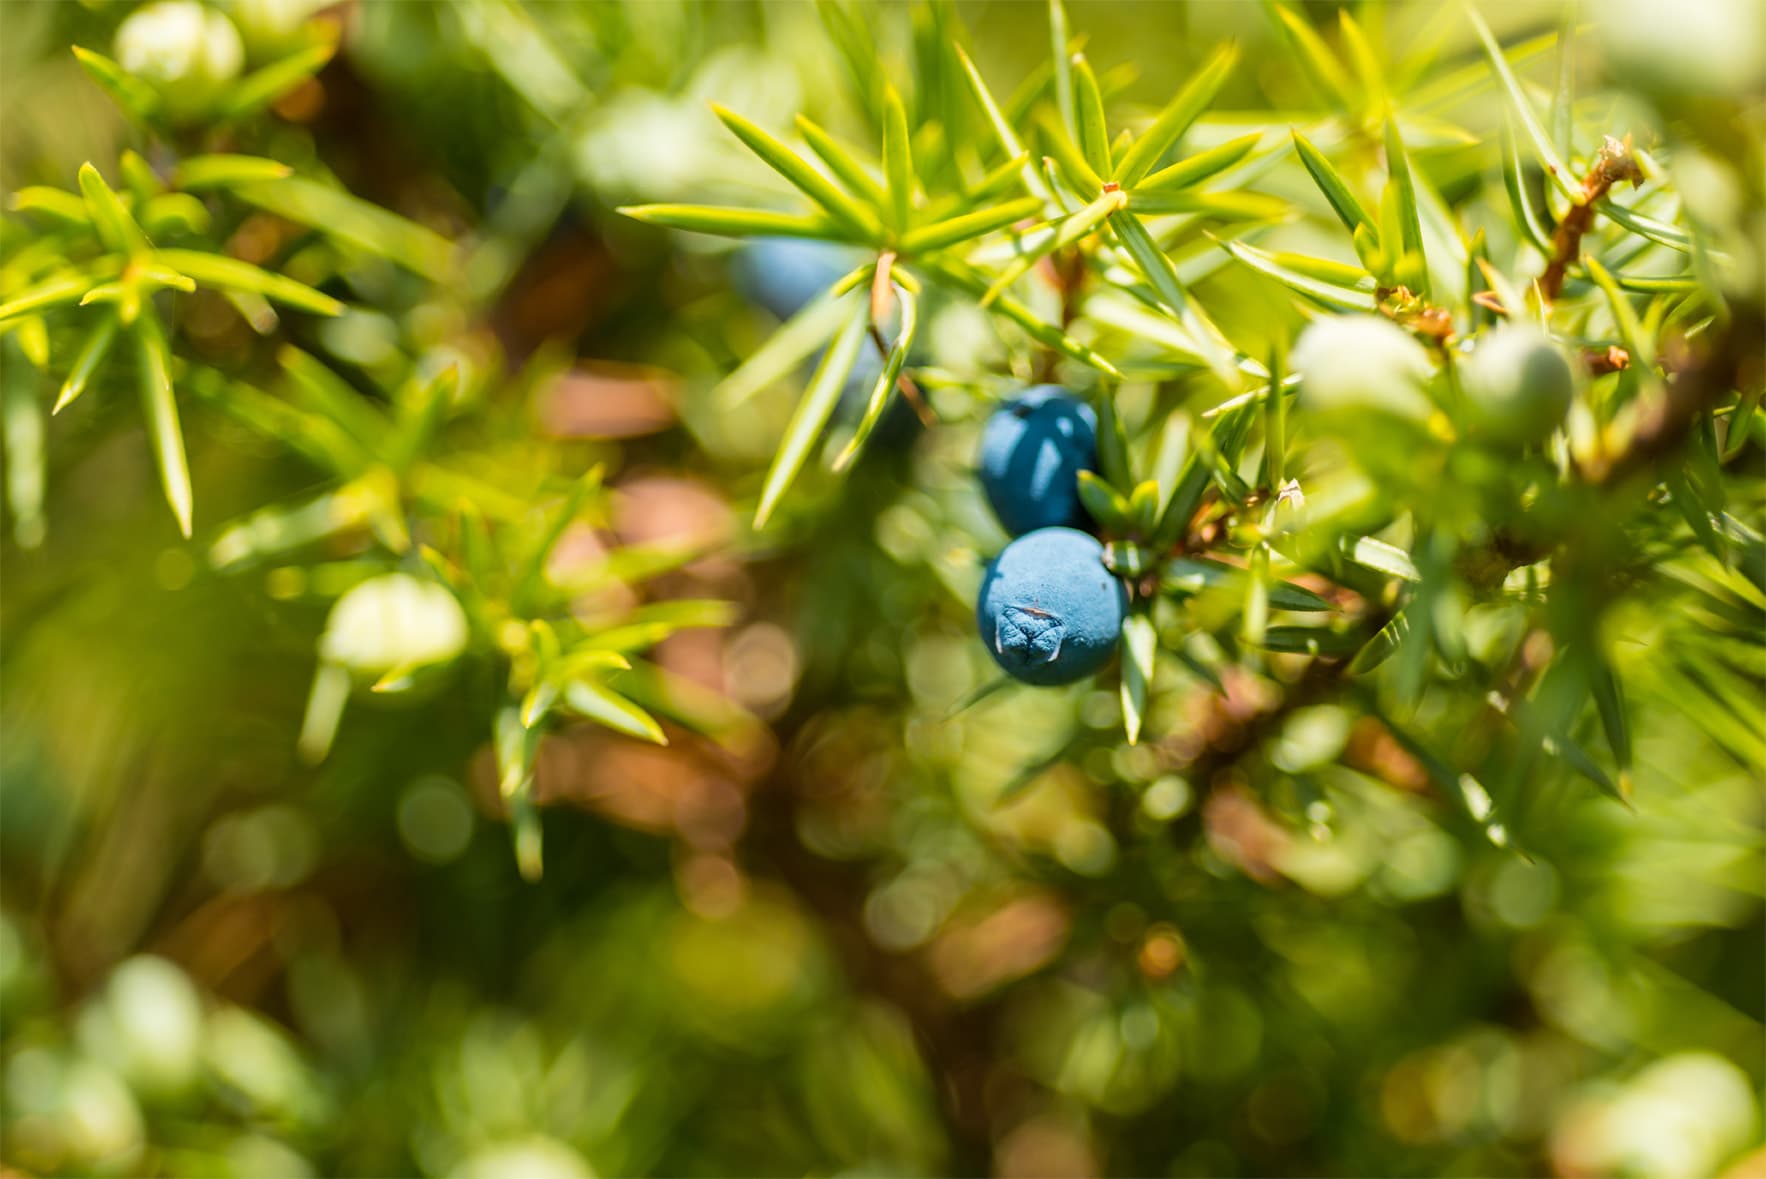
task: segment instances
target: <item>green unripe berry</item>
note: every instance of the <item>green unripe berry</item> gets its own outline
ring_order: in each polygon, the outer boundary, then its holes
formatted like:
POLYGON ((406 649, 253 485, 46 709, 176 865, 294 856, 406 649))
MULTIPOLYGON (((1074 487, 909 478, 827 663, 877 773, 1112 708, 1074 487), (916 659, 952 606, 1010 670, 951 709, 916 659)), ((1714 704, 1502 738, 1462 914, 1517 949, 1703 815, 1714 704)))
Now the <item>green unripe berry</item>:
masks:
POLYGON ((226 16, 193 0, 159 0, 134 12, 118 29, 115 42, 116 57, 122 68, 151 85, 159 95, 167 115, 175 122, 189 122, 204 115, 243 66, 244 52, 238 32, 226 16))
POLYGON ((450 661, 463 650, 467 637, 467 620, 455 596, 442 586, 398 572, 360 582, 339 598, 332 610, 319 648, 323 659, 365 677, 376 677, 397 669, 450 661))
POLYGON ((302 48, 308 41, 307 24, 314 13, 325 6, 327 0, 231 0, 229 10, 241 36, 248 55, 253 61, 265 62, 279 58, 302 48))
POLYGON ((112 974, 104 990, 89 1003, 80 1019, 79 1036, 86 1051, 114 1068, 137 1091, 161 1096, 186 1091, 199 1077, 203 1011, 198 993, 186 974, 166 959, 144 954, 121 963, 112 974))
POLYGON ((1523 445, 1539 442, 1550 436, 1562 423, 1571 405, 1575 377, 1562 351, 1543 331, 1529 324, 1502 325, 1480 340, 1462 366, 1461 379, 1468 419, 1478 434, 1504 444, 1523 445))
POLYGON ((1310 412, 1333 414, 1374 411, 1420 422, 1427 419, 1433 408, 1422 390, 1435 371, 1428 354, 1411 336, 1382 316, 1348 315, 1316 319, 1301 335, 1291 356, 1292 367, 1301 377, 1301 392, 1298 406, 1310 412))

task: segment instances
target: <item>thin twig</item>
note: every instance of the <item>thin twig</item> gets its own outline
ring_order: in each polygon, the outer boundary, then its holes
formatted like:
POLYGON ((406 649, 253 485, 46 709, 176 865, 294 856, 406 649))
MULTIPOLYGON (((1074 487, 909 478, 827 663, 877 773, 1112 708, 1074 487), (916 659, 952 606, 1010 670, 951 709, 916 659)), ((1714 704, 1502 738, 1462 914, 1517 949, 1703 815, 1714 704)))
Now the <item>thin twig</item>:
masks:
MULTIPOLYGON (((884 251, 879 257, 875 270, 870 292, 870 311, 869 334, 882 360, 886 365, 891 349, 878 325, 886 321, 894 308, 895 300, 891 274, 897 255, 892 251, 884 251)), ((897 376, 897 388, 913 409, 923 426, 929 428, 936 424, 936 418, 916 384, 904 370, 897 376)))
POLYGON ((1580 198, 1566 213, 1554 232, 1552 256, 1537 283, 1544 299, 1554 300, 1560 295, 1569 267, 1580 258, 1580 243, 1593 224, 1596 203, 1617 183, 1628 180, 1635 186, 1641 184, 1642 173, 1631 151, 1630 136, 1623 141, 1607 136, 1583 182, 1580 198))

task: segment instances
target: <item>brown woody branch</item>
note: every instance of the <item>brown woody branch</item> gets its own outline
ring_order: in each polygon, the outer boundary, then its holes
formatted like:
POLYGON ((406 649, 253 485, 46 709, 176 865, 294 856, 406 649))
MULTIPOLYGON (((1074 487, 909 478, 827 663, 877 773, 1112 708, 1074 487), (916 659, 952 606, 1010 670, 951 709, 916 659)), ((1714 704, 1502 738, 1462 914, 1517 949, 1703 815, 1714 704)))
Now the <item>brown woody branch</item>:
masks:
POLYGON ((1766 308, 1752 303, 1732 307, 1730 324, 1697 344, 1679 343, 1667 360, 1668 380, 1656 391, 1642 395, 1627 407, 1627 416, 1616 424, 1626 430, 1622 446, 1610 453, 1583 462, 1580 473, 1589 484, 1611 484, 1648 466, 1651 462, 1677 448, 1702 415, 1735 390, 1756 387, 1766 380, 1766 308))
POLYGON ((1554 232, 1552 257, 1538 280, 1539 289, 1546 300, 1554 300, 1560 295, 1569 267, 1580 258, 1580 243, 1593 224, 1596 203, 1607 195, 1615 184, 1628 180, 1635 186, 1641 183, 1642 174, 1631 151, 1630 136, 1621 141, 1608 136, 1582 183, 1582 191, 1577 202, 1566 213, 1554 232))

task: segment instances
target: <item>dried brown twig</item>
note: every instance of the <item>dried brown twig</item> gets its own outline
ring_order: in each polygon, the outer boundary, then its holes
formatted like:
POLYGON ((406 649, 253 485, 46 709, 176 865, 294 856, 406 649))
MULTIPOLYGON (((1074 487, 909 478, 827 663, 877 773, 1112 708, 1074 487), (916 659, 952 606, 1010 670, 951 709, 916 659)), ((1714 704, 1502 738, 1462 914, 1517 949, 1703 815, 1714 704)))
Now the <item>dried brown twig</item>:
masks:
POLYGON ((1629 181, 1635 186, 1641 183, 1642 173, 1632 153, 1630 136, 1620 141, 1608 135, 1583 181, 1579 199, 1567 212, 1553 233, 1551 258, 1538 280, 1538 288, 1546 300, 1556 299, 1561 292, 1569 267, 1580 258, 1580 242, 1592 226, 1597 204, 1617 182, 1629 181))

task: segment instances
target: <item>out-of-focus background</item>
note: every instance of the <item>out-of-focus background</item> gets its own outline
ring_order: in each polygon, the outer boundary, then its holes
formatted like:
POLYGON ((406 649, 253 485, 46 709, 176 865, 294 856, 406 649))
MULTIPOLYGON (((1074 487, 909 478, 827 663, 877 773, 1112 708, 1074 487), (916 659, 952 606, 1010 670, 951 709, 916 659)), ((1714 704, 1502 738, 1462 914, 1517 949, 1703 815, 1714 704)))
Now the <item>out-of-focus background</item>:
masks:
MULTIPOLYGON (((303 349, 370 375, 416 336, 519 367, 544 351, 561 359, 541 389, 508 391, 479 461, 568 472, 607 462, 612 496, 603 526, 566 539, 583 551, 689 537, 709 554, 668 575, 663 595, 737 602, 735 625, 668 638, 659 665, 744 709, 713 739, 674 730, 665 749, 589 726, 549 737, 539 756, 546 871, 525 883, 511 853, 477 688, 453 680, 351 702, 328 758, 315 769, 296 750, 331 590, 297 564, 217 570, 207 548, 227 522, 315 479, 298 456, 195 402, 184 413, 200 497, 196 544, 183 542, 162 505, 126 375, 53 421, 43 534, 7 537, 0 623, 0 1070, 0 1160, 25 1174, 574 1176, 996 1173, 1000 1175, 1763 1175, 1762 789, 1744 762, 1677 710, 1636 716, 1635 809, 1565 785, 1534 801, 1526 856, 1490 845, 1428 791, 1402 753, 1329 700, 1263 725, 1271 682, 1245 671, 1216 694, 1166 694, 1140 748, 1121 744, 1114 685, 1003 694, 951 715, 991 675, 961 572, 1002 542, 970 474, 977 424, 1006 361, 970 306, 950 305, 932 323, 937 429, 896 420, 846 480, 807 475, 778 525, 756 537, 747 510, 800 388, 785 382, 729 413, 705 394, 779 322, 756 254, 620 218, 618 204, 676 200, 792 206, 706 109, 712 99, 776 128, 801 110, 861 139, 839 59, 813 4, 458 2, 333 6, 342 52, 278 106, 255 151, 322 164, 358 194, 480 248, 468 280, 496 293, 464 320, 447 300, 418 294, 293 328, 303 349), (1288 779, 1328 783, 1339 812, 1328 839, 1272 813, 1288 779)), ((136 141, 68 47, 108 48, 130 3, 0 5, 0 188, 57 184, 136 141)), ((1126 110, 1160 104, 1222 38, 1247 50, 1218 106, 1261 116, 1311 103, 1259 4, 1074 3, 1074 22, 1126 110)), ((956 4, 984 74, 1009 93, 1048 56, 1040 5, 956 4)), ((300 0, 219 3, 256 56, 312 13, 300 0)), ((1199 292, 1223 318, 1292 315, 1265 287, 1225 271, 1199 292)), ((223 308, 185 321, 193 346, 218 364, 253 347, 248 327, 223 308)), ((1746 43, 1757 8, 1708 0, 1675 11, 1746 43)), ((1487 5, 1505 38, 1553 28, 1557 6, 1487 5)), ((925 32, 902 6, 873 14, 892 62, 925 32)), ((1747 103, 1759 42, 1667 68, 1741 71, 1747 103)), ((1620 53, 1654 4, 1626 9, 1589 52, 1620 53)), ((1395 29, 1427 26, 1431 6, 1365 6, 1395 29)), ((1474 61, 1469 29, 1448 28, 1458 62, 1474 61)))

